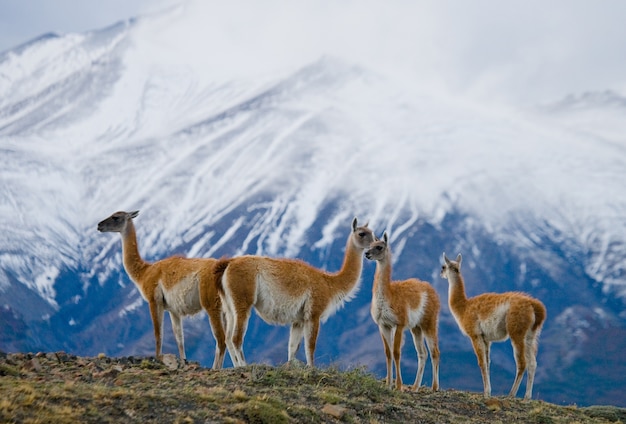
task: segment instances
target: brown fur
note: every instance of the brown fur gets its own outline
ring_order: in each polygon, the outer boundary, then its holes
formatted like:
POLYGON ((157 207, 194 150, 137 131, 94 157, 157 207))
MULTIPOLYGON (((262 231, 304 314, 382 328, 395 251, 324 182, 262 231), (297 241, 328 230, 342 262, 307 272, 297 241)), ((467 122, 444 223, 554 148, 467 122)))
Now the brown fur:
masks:
POLYGON ((156 343, 156 355, 159 360, 162 356, 162 323, 165 310, 169 311, 173 329, 181 360, 186 361, 182 320, 183 316, 196 314, 203 308, 207 312, 216 342, 216 351, 213 368, 218 369, 222 367, 226 347, 222 319, 222 308, 214 278, 214 267, 218 260, 207 258, 196 259, 174 256, 150 264, 141 258, 137 245, 136 233, 132 219, 137 216, 138 211, 134 212, 117 212, 98 224, 98 230, 102 232, 119 232, 122 237, 123 259, 124 266, 130 278, 134 282, 149 305, 156 343))
POLYGON ((465 293, 464 281, 460 271, 462 257, 458 255, 456 261, 452 261, 444 255, 444 264, 441 271, 441 276, 449 281, 449 307, 462 332, 470 338, 477 357, 483 380, 485 397, 491 396, 491 387, 489 374, 490 352, 490 344, 494 341, 502 341, 510 338, 513 346, 517 371, 509 396, 516 396, 525 371, 529 371, 524 399, 532 398, 532 390, 537 363, 538 338, 546 316, 545 306, 538 300, 524 293, 514 292, 500 293, 487 293, 468 299, 465 293))
POLYGON ((431 354, 432 370, 433 374, 432 389, 437 391, 439 387, 439 362, 440 354, 438 346, 438 316, 440 309, 440 302, 437 293, 429 283, 415 279, 391 282, 392 268, 391 251, 388 244, 387 233, 385 233, 382 240, 375 241, 365 253, 366 258, 377 262, 372 295, 371 314, 379 329, 383 343, 386 357, 387 374, 386 381, 388 386, 392 387, 393 382, 392 371, 392 361, 395 362, 395 387, 400 390, 402 386, 402 382, 400 362, 403 333, 405 329, 409 328, 412 334, 413 340, 418 357, 418 365, 416 377, 412 389, 416 392, 421 383, 428 354, 424 342, 425 337, 431 354))
MULTIPOLYGON (((346 301, 350 300, 358 286, 362 268, 362 251, 375 239, 367 224, 359 228, 355 217, 351 234, 347 242, 345 257, 341 270, 335 273, 330 273, 313 267, 303 261, 291 259, 277 259, 259 256, 247 256, 237 257, 229 260, 220 282, 223 291, 221 295, 228 322, 233 324, 227 331, 227 343, 234 366, 246 365, 242 345, 252 307, 255 307, 260 317, 270 324, 291 324, 288 354, 289 361, 293 359, 303 337, 305 341, 307 364, 313 365, 314 352, 320 325, 346 301)), ((225 263, 219 262, 218 269, 222 267, 225 263)))

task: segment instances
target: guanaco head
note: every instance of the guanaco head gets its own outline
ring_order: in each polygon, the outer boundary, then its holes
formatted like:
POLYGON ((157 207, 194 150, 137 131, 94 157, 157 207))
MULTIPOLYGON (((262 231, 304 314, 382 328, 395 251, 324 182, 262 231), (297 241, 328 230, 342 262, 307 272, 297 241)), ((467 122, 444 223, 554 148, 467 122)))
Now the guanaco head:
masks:
POLYGON ((128 222, 138 215, 139 211, 126 212, 122 211, 118 211, 113 214, 109 217, 99 223, 98 224, 98 231, 103 232, 123 232, 126 228, 128 222))
POLYGON ((449 279, 449 272, 452 272, 456 274, 460 274, 460 270, 461 266, 462 258, 461 254, 459 253, 455 261, 449 260, 444 251, 443 255, 444 263, 442 266, 440 274, 442 278, 449 279))
POLYGON ((388 236, 386 231, 381 238, 383 239, 377 239, 371 243, 368 249, 366 250, 365 255, 368 260, 374 260, 376 261, 381 260, 385 257, 388 250, 388 236))
POLYGON ((352 233, 353 241, 356 247, 360 249, 367 249, 370 245, 375 239, 375 237, 371 229, 368 228, 368 222, 362 226, 358 226, 357 219, 355 216, 352 223, 352 233))

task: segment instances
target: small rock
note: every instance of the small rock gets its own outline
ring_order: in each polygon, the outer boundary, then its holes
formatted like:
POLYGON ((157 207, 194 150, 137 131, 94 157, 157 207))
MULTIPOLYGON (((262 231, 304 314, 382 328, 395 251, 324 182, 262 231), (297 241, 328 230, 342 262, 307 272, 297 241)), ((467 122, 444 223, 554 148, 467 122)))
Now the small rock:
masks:
POLYGON ((93 377, 97 379, 111 378, 115 378, 120 372, 117 370, 113 368, 109 369, 108 369, 101 372, 97 372, 93 373, 93 377))
POLYGON ((83 357, 78 357, 76 360, 76 362, 77 366, 82 367, 83 367, 87 366, 90 362, 88 360, 83 357))
POLYGON ((322 408, 322 412, 323 412, 336 418, 341 419, 345 414, 347 410, 346 408, 338 405, 328 404, 328 403, 322 408))
POLYGON ((42 371, 42 367, 38 359, 36 357, 31 359, 31 360, 24 363, 24 368, 28 370, 32 370, 36 372, 40 372, 42 371))
POLYGON ((171 354, 164 354, 162 358, 163 363, 168 369, 172 370, 176 370, 179 366, 178 361, 175 355, 171 354))
POLYGON ((106 369, 97 364, 93 362, 89 362, 86 366, 87 369, 92 371, 93 372, 100 372, 106 369))
POLYGON ((57 359, 59 363, 63 363, 71 361, 72 358, 71 355, 70 355, 63 351, 56 352, 56 359, 57 359))
POLYGON ((502 407, 501 401, 495 398, 490 398, 485 400, 485 403, 487 407, 491 410, 495 412, 499 411, 503 408, 502 407))
POLYGON ((190 371, 197 370, 201 367, 200 366, 199 363, 195 362, 188 362, 186 368, 186 369, 190 371))

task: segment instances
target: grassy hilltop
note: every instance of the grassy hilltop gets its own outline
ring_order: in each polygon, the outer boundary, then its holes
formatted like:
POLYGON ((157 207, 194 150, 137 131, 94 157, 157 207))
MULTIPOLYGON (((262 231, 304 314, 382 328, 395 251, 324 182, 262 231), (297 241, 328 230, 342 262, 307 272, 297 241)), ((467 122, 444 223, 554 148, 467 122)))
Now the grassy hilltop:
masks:
POLYGON ((59 352, 31 354, 0 354, 0 422, 33 423, 119 422, 132 423, 160 422, 165 423, 390 423, 507 423, 512 422, 535 423, 585 423, 626 422, 626 409, 613 407, 592 407, 558 406, 540 401, 503 398, 483 399, 482 394, 448 390, 437 392, 422 388, 418 393, 391 391, 379 380, 363 369, 343 371, 332 368, 320 369, 294 364, 275 367, 264 365, 251 365, 244 368, 213 371, 191 362, 180 370, 173 355, 166 355, 162 364, 153 358, 139 357, 110 358, 103 356, 88 358, 59 352))

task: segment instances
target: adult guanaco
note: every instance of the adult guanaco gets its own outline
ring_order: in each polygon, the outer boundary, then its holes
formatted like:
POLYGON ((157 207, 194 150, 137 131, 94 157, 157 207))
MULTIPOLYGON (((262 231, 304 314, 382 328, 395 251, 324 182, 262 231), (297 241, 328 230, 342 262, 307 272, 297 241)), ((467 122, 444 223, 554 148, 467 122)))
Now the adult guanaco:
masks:
POLYGON ((162 327, 164 312, 168 310, 182 363, 186 362, 182 317, 195 314, 204 308, 209 316, 209 320, 216 342, 216 349, 213 368, 218 369, 222 367, 226 348, 224 328, 222 317, 221 303, 215 283, 214 267, 218 260, 209 258, 187 258, 174 256, 152 263, 143 260, 138 250, 136 232, 133 221, 140 211, 127 212, 119 211, 99 223, 97 228, 101 232, 119 232, 122 238, 123 263, 125 270, 149 305, 156 343, 156 358, 162 359, 162 327))
POLYGON ((359 285, 363 262, 363 252, 374 239, 374 235, 367 225, 359 226, 355 217, 350 235, 347 241, 343 265, 338 272, 332 273, 316 268, 300 260, 249 255, 221 260, 216 267, 216 273, 220 294, 229 325, 227 331, 227 344, 234 366, 246 365, 242 346, 252 308, 254 307, 261 318, 268 323, 274 324, 291 325, 288 349, 288 360, 292 361, 304 337, 307 365, 314 366, 314 353, 319 330, 320 322, 324 322, 339 308, 353 297, 359 285))
POLYGON ((531 399, 537 363, 538 339, 546 317, 546 308, 540 301, 524 293, 517 292, 495 293, 486 293, 467 299, 461 268, 462 257, 460 252, 455 261, 448 259, 444 252, 443 257, 444 263, 441 269, 441 276, 448 280, 449 290, 448 302, 451 311, 462 333, 470 338, 482 375, 485 397, 491 397, 491 387, 489 371, 490 361, 490 344, 495 341, 503 341, 510 337, 513 348, 517 371, 509 396, 515 397, 526 369, 527 371, 527 383, 524 398, 531 399))

